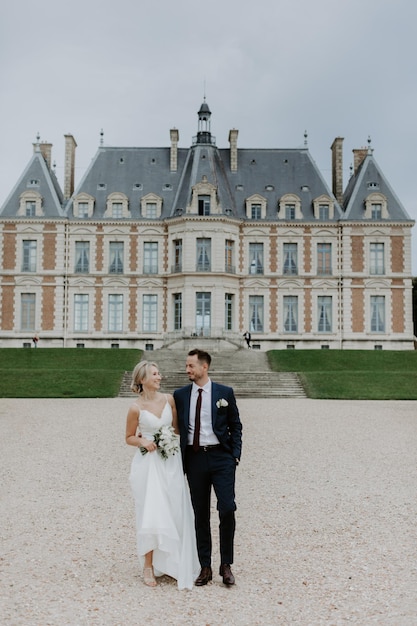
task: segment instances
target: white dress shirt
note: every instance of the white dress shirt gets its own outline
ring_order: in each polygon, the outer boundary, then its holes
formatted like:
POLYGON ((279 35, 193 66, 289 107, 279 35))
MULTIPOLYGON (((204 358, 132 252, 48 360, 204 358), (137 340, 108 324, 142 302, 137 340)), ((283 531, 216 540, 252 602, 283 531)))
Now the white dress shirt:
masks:
POLYGON ((201 410, 200 417, 200 446, 216 445, 220 443, 213 431, 212 426, 211 397, 212 399, 212 384, 210 379, 203 388, 193 383, 191 393, 189 418, 188 441, 189 446, 193 444, 196 406, 199 389, 203 389, 201 410))

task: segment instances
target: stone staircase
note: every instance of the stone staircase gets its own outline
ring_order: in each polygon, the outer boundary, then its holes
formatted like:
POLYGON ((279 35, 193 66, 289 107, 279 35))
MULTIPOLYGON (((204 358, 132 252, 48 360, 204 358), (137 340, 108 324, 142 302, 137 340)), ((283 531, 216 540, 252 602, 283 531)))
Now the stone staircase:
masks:
MULTIPOLYGON (((240 349, 217 352, 210 352, 212 359, 210 370, 210 376, 213 381, 219 382, 233 387, 237 398, 298 398, 307 397, 297 373, 287 372, 274 372, 270 370, 266 354, 258 350, 240 349)), ((146 352, 144 358, 157 363, 162 375, 161 391, 171 393, 176 389, 190 383, 185 372, 185 363, 187 351, 163 348, 154 351, 146 352)), ((128 397, 135 396, 130 389, 132 372, 125 372, 120 389, 119 396, 128 397)))

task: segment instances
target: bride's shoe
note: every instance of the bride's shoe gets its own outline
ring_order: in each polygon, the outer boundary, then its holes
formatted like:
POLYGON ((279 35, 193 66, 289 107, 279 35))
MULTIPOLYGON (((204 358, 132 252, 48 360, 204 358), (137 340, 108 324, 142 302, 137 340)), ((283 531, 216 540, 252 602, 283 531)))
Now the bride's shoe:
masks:
POLYGON ((147 586, 152 587, 156 587, 157 585, 153 570, 153 567, 144 567, 143 574, 144 578, 144 582, 147 586))

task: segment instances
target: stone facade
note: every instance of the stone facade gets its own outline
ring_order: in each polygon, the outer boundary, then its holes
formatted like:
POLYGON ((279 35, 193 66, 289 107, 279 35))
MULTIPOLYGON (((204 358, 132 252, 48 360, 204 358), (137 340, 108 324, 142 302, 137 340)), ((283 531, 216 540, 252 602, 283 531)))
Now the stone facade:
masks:
POLYGON ((40 337, 39 346, 147 348, 178 344, 190 337, 210 337, 221 345, 242 344, 244 330, 250 330, 255 348, 413 349, 410 228, 414 225, 379 169, 370 148, 355 151, 355 170, 342 194, 342 138, 336 138, 332 145, 333 189, 328 189, 307 148, 292 150, 238 149, 238 130, 229 131, 230 149, 218 149, 210 128, 211 113, 205 102, 199 112, 198 133, 189 149, 178 148, 179 131, 170 130, 170 148, 114 148, 100 146, 80 185, 74 191, 75 139, 66 134, 66 163, 63 193, 51 168, 51 144, 35 144, 33 157, 0 211, 0 347, 26 346, 36 332, 40 337))

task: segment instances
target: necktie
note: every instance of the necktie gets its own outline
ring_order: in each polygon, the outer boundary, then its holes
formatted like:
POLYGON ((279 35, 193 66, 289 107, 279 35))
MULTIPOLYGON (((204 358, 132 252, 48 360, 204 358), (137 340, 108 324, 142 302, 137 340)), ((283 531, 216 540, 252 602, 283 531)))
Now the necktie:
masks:
POLYGON ((196 405, 195 422, 194 430, 193 445, 193 450, 198 452, 199 448, 200 426, 201 407, 202 401, 202 389, 198 389, 198 396, 196 405))

